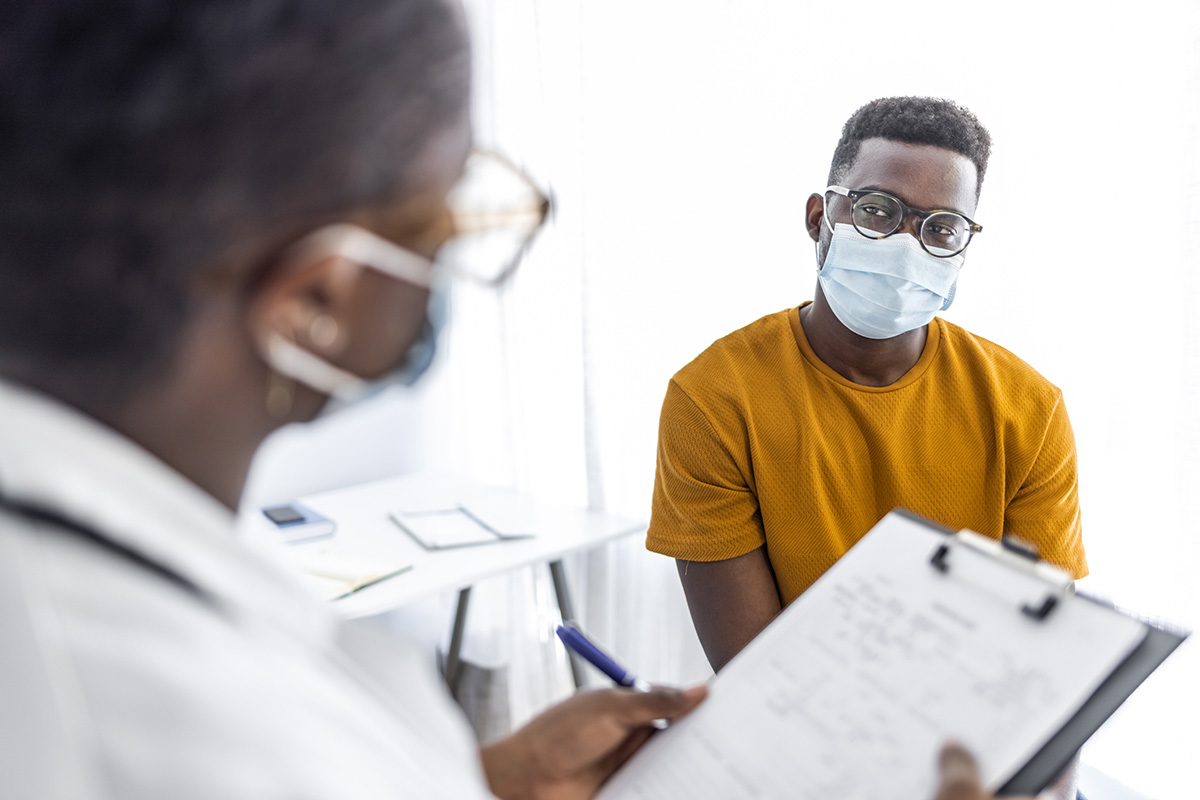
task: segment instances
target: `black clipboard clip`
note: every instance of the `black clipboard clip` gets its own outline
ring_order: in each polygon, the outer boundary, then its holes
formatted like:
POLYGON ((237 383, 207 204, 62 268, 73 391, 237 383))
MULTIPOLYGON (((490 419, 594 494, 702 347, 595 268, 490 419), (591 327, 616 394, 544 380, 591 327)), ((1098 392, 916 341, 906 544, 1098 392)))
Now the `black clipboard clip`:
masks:
POLYGON ((999 542, 969 530, 964 530, 950 536, 947 542, 940 544, 931 557, 929 562, 939 572, 948 573, 950 569, 950 554, 956 546, 965 546, 1021 571, 1035 576, 1049 583, 1051 587, 1039 600, 1022 603, 1020 607, 1023 614, 1037 621, 1044 621, 1057 606, 1061 597, 1071 589, 1070 575, 1039 559, 1035 550, 1014 537, 1004 536, 999 542))

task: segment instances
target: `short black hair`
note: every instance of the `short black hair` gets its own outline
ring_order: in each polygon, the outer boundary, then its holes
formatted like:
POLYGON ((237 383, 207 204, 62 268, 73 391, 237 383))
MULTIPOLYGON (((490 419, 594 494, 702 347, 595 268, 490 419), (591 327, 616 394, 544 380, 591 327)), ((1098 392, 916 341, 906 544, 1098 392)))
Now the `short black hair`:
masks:
POLYGON ((972 161, 977 169, 976 197, 981 189, 991 149, 991 137, 987 130, 969 110, 949 100, 937 98, 905 96, 876 99, 862 106, 844 124, 841 137, 835 149, 828 181, 831 185, 839 183, 856 159, 862 142, 876 137, 911 144, 933 145, 959 153, 972 161))
POLYGON ((470 67, 460 8, 441 0, 38 0, 8 7, 0 24, 0 374, 65 398, 82 394, 99 403, 113 403, 167 362, 185 325, 194 273, 251 236, 340 215, 399 197, 427 142, 466 112, 470 67))

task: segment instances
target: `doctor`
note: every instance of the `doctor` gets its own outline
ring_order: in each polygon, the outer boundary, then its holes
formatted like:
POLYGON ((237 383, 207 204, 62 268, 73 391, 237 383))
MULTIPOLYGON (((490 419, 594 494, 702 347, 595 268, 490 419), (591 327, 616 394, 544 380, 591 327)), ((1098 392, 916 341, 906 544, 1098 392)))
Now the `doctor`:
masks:
MULTIPOLYGON (((468 57, 460 12, 440 0, 258 1, 251 3, 47 0, 0 24, 0 175, 0 560, 0 797, 57 798, 586 797, 649 736, 652 719, 684 715, 704 699, 705 688, 589 691, 551 709, 512 736, 479 750, 425 657, 364 626, 346 626, 290 576, 246 549, 233 537, 233 517, 252 456, 268 433, 360 396, 380 381, 414 382, 431 357, 442 281, 451 269, 493 283, 505 278, 547 211, 523 176, 506 176, 515 194, 533 198, 506 219, 516 222, 512 254, 484 266, 450 258, 447 243, 481 227, 449 198, 469 170, 468 57)), ((971 757, 953 746, 943 755, 943 799, 980 797, 971 757)), ((478 167, 502 176, 509 165, 484 158, 478 167)))

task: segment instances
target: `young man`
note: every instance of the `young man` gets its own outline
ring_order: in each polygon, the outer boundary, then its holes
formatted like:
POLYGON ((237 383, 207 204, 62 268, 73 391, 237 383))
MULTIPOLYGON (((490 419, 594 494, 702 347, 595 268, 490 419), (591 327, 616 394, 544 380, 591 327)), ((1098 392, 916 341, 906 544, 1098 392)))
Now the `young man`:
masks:
POLYGON ((1074 440, 1060 391, 1012 353, 934 315, 951 307, 967 247, 982 228, 973 220, 990 150, 990 136, 970 112, 948 101, 908 97, 881 99, 863 106, 847 121, 833 158, 826 191, 809 196, 805 222, 815 245, 818 280, 813 301, 765 317, 713 344, 671 379, 662 411, 648 548, 675 558, 697 631, 713 669, 719 669, 889 511, 901 506, 956 530, 966 527, 990 536, 1013 535, 1034 546, 1041 556, 1080 578, 1088 572, 1081 539, 1074 440))

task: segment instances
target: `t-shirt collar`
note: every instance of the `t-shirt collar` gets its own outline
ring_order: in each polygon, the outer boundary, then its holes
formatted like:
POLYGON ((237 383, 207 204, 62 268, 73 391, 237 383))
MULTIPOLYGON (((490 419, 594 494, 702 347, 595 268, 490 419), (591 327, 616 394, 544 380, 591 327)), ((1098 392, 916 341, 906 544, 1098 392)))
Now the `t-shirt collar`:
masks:
POLYGON ((856 383, 843 376, 820 359, 812 348, 800 320, 799 309, 812 302, 808 301, 788 311, 788 318, 798 347, 806 362, 827 378, 848 388, 869 393, 885 393, 904 388, 914 383, 924 375, 934 360, 939 350, 942 336, 942 320, 936 317, 928 324, 928 333, 923 350, 916 364, 897 381, 887 386, 868 386, 856 383))

